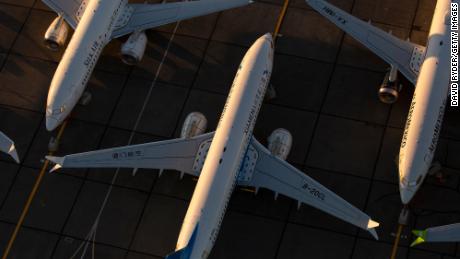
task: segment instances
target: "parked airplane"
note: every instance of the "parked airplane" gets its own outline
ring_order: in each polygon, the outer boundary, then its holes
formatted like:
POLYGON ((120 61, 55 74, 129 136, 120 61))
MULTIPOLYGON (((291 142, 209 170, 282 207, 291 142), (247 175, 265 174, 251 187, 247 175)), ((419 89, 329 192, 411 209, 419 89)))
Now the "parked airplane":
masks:
POLYGON ((231 88, 219 122, 215 132, 203 134, 206 127, 206 119, 201 113, 193 113, 186 119, 179 139, 107 149, 58 157, 46 157, 56 164, 52 171, 62 167, 74 168, 79 167, 115 167, 172 169, 195 176, 199 178, 180 232, 175 252, 166 257, 170 259, 175 258, 207 258, 215 241, 230 198, 235 185, 255 188, 256 192, 260 188, 266 188, 275 192, 275 199, 279 193, 297 200, 299 207, 303 202, 370 232, 377 239, 377 234, 374 228, 380 225, 367 215, 297 169, 284 161, 291 149, 292 137, 286 129, 276 129, 269 138, 268 150, 253 137, 252 133, 267 87, 271 75, 274 51, 273 40, 271 34, 266 34, 258 39, 248 50, 239 67, 231 88))
POLYGON ((308 4, 318 12, 372 51, 391 65, 391 70, 386 76, 379 92, 380 100, 385 103, 393 103, 397 100, 400 89, 397 79, 398 71, 416 86, 412 102, 410 106, 399 152, 399 186, 402 203, 408 204, 419 188, 430 168, 437 145, 449 90, 450 42, 450 0, 438 0, 428 37, 428 46, 424 47, 398 38, 357 18, 322 0, 305 0, 308 4))
POLYGON ((460 242, 460 223, 455 223, 457 224, 453 224, 435 227, 429 228, 421 231, 417 230, 412 231, 418 238, 410 246, 414 246, 424 242, 460 242))
POLYGON ((18 163, 20 162, 19 159, 17 152, 15 148, 14 142, 4 134, 1 131, 0 134, 0 151, 8 154, 18 163))
POLYGON ((46 128, 50 131, 56 128, 69 114, 81 97, 92 72, 105 45, 112 39, 131 34, 126 43, 123 44, 121 51, 123 62, 133 65, 142 59, 147 43, 147 37, 143 30, 174 22, 249 4, 249 0, 207 0, 153 4, 129 4, 127 0, 41 0, 59 15, 52 23, 45 34, 45 43, 50 49, 55 50, 64 45, 68 34, 68 23, 75 31, 72 37, 53 78, 48 95, 46 111, 46 128))

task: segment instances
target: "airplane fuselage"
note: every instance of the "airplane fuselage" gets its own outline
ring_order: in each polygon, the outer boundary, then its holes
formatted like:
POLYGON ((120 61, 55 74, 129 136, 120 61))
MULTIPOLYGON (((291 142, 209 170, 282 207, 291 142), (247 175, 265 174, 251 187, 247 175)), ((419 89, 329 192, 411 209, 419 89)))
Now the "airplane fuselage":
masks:
POLYGON ((216 238, 230 198, 237 180, 238 174, 249 143, 259 110, 263 100, 271 72, 273 59, 273 43, 270 35, 266 35, 255 42, 246 54, 239 68, 235 78, 213 139, 208 151, 204 150, 207 154, 203 167, 181 229, 177 243, 176 250, 186 247, 196 227, 197 232, 190 258, 207 258, 216 238))
POLYGON ((90 0, 87 4, 74 33, 58 66, 51 83, 47 101, 46 114, 46 126, 48 130, 53 130, 68 116, 80 98, 104 47, 110 39, 118 18, 123 11, 127 3, 127 0, 90 0))
POLYGON ((425 59, 423 63, 418 77, 412 102, 410 106, 401 144, 399 156, 399 170, 401 199, 404 204, 408 203, 420 186, 430 167, 433 159, 439 137, 449 89, 450 45, 450 0, 438 0, 429 34, 425 59))

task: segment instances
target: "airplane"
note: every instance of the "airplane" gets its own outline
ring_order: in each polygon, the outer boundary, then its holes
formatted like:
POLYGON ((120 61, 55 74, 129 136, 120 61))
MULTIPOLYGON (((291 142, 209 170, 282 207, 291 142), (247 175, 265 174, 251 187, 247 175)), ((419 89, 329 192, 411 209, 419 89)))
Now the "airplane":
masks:
POLYGON ((14 143, 11 139, 7 137, 4 133, 0 132, 0 151, 8 154, 9 155, 18 163, 20 162, 19 159, 14 143))
POLYGON ((405 206, 410 202, 424 180, 430 169, 438 141, 449 89, 450 47, 450 0, 438 0, 429 33, 427 47, 421 46, 411 42, 402 40, 374 26, 369 22, 365 22, 322 0, 304 0, 315 10, 377 55, 391 65, 379 90, 379 97, 382 102, 391 104, 397 101, 400 90, 398 80, 398 71, 416 86, 410 107, 400 147, 398 164, 399 170, 399 186, 401 201, 405 206))
POLYGON ((46 114, 46 129, 51 131, 61 124, 70 113, 81 97, 93 70, 105 45, 112 39, 130 34, 128 40, 122 45, 121 52, 122 60, 129 65, 134 65, 142 59, 146 48, 147 40, 145 30, 178 21, 249 4, 251 0, 206 0, 153 4, 131 4, 126 0, 41 0, 59 15, 51 24, 44 35, 45 45, 52 50, 57 50, 65 44, 69 30, 68 26, 72 27, 75 31, 58 66, 51 83, 47 99, 46 114))
POLYGON ((426 242, 460 242, 460 223, 453 224, 441 226, 429 228, 425 230, 413 230, 413 234, 417 236, 417 239, 410 245, 413 246, 426 242))
POLYGON ((230 198, 236 185, 254 189, 256 193, 261 188, 266 188, 275 192, 275 198, 282 194, 298 201, 297 205, 308 204, 367 231, 377 239, 375 228, 379 225, 367 215, 291 165, 284 160, 290 151, 292 140, 291 134, 286 129, 277 129, 269 136, 268 150, 254 138, 252 133, 270 78, 273 64, 274 46, 272 35, 267 33, 255 41, 245 55, 238 69, 217 127, 214 132, 204 133, 207 122, 203 114, 194 112, 186 118, 181 133, 181 138, 144 144, 127 146, 69 155, 62 157, 47 156, 46 158, 56 164, 51 171, 61 168, 100 168, 104 167, 121 168, 149 168, 160 169, 160 176, 164 169, 173 169, 181 172, 181 176, 186 173, 199 178, 179 234, 175 252, 167 256, 166 259, 183 258, 207 258, 217 237, 230 198))

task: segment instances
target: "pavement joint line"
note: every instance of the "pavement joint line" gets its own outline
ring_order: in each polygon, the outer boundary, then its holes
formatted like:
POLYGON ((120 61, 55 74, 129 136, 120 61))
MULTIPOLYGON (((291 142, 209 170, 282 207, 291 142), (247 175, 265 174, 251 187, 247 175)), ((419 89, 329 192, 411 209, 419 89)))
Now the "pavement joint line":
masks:
MULTIPOLYGON (((77 203, 81 193, 84 187, 87 182, 96 183, 98 182, 88 179, 88 175, 89 169, 86 169, 82 178, 75 175, 67 174, 62 174, 68 177, 73 177, 82 181, 76 193, 75 199, 74 199, 71 207, 59 233, 59 239, 66 235, 64 235, 65 227, 67 226, 68 222, 72 215, 72 213, 77 203)), ((116 110, 117 106, 116 104, 112 109, 111 113, 108 117, 108 122, 104 125, 104 129, 97 145, 97 148, 101 148, 101 146, 107 133, 110 128, 110 122, 116 110)), ((118 104, 128 84, 130 75, 131 75, 134 68, 131 65, 127 74, 123 75, 124 81, 120 90, 119 94, 116 99, 115 103, 118 104)), ((59 246, 59 242, 56 242, 51 253, 52 258, 55 254, 59 246)), ((128 190, 129 188, 124 187, 128 190)), ((107 182, 103 184, 108 184, 107 182)))
MULTIPOLYGON (((364 206, 364 210, 368 209, 368 206, 370 198, 373 188, 374 182, 378 182, 375 178, 376 173, 381 154, 383 149, 383 145, 385 144, 385 139, 388 126, 387 126, 390 121, 391 116, 394 105, 391 105, 387 113, 385 125, 387 125, 383 127, 379 143, 379 147, 375 158, 372 170, 372 174, 370 178, 370 182, 367 194, 365 199, 364 206)), ((359 231, 356 235, 353 248, 352 250, 352 254, 354 254, 359 236, 359 231)))
MULTIPOLYGON (((401 234, 405 226, 399 223, 398 226, 397 233, 395 237, 391 255, 390 259, 396 259, 397 253, 398 251, 401 234)), ((409 38, 412 34, 414 29, 414 25, 417 15, 417 13, 421 3, 420 0, 417 0, 415 11, 413 15, 411 25, 409 31, 409 38)), ((410 249, 407 250, 409 250, 406 256, 407 257, 409 257, 410 253, 410 249)), ((391 110, 394 106, 395 105, 391 105, 391 110)), ((404 208, 400 211, 402 212, 404 208)), ((381 152, 379 149, 379 153, 381 152)), ((388 120, 387 123, 388 125, 388 120)), ((386 128, 385 131, 386 133, 386 128)), ((447 159, 447 154, 446 157, 447 159)))
MULTIPOLYGON (((5 56, 3 62, 0 67, 0 71, 4 71, 3 70, 6 65, 8 59, 10 55, 14 53, 13 50, 13 48, 16 43, 26 24, 29 19, 33 8, 31 7, 20 6, 23 7, 21 8, 28 9, 27 14, 25 18, 15 36, 13 41, 9 47, 8 51, 6 53, 2 53, 6 55, 5 56)), ((37 0, 34 0, 34 4, 35 2, 37 0)))
MULTIPOLYGON (((273 36, 275 42, 274 43, 274 53, 276 56, 276 49, 277 45, 276 43, 278 39, 279 33, 288 9, 289 4, 289 0, 284 0, 282 8, 279 15, 274 29, 273 36)), ((289 220, 294 202, 298 202, 291 199, 290 200, 289 205, 289 209, 282 228, 280 237, 274 255, 276 259, 280 254, 280 253, 284 238, 283 238, 289 224, 289 220)))
MULTIPOLYGON (((49 160, 45 160, 44 164, 37 177, 31 192, 28 197, 25 205, 16 226, 13 232, 5 250, 3 254, 2 259, 7 259, 10 251, 12 247, 20 229, 27 215, 33 200, 39 188, 42 181, 43 177, 47 171, 49 163, 49 160)), ((56 137, 56 141, 59 142, 62 137, 67 124, 67 120, 66 119, 60 127, 56 137)), ((54 152, 50 151, 48 155, 53 155, 54 152)))
MULTIPOLYGON (((334 65, 334 62, 319 59, 311 57, 301 56, 285 52, 275 51, 275 56, 279 55, 296 58, 312 62, 316 62, 324 64, 334 65)), ((15 51, 11 47, 11 51, 10 55, 15 56, 28 58, 33 59, 40 61, 46 62, 57 65, 60 62, 50 59, 23 54, 15 51)), ((353 69, 369 72, 380 73, 384 74, 386 72, 383 70, 379 70, 361 66, 351 64, 341 63, 336 63, 340 66, 353 69)), ((241 44, 213 39, 209 41, 216 43, 239 48, 248 49, 249 47, 241 44)), ((114 75, 125 75, 128 73, 121 73, 99 67, 94 70, 96 71, 103 72, 114 75)), ((183 34, 178 36, 186 38, 201 40, 205 39, 192 35, 183 34)), ((150 77, 139 75, 133 75, 133 77, 138 78, 144 78, 149 80, 153 79, 150 77)), ((165 81, 159 80, 161 82, 182 87, 190 87, 187 86, 176 84, 165 81)), ((160 31, 154 31, 161 34, 171 34, 170 32, 160 31)))
MULTIPOLYGON (((145 97, 143 105, 138 115, 134 126, 132 130, 128 141, 128 145, 130 145, 136 133, 136 131, 144 114, 144 112, 149 102, 161 71, 164 63, 169 53, 169 50, 173 41, 175 37, 175 33, 180 25, 180 21, 176 23, 176 26, 171 36, 164 52, 161 60, 156 70, 155 78, 153 80, 150 85, 149 91, 147 93, 145 97)), ((72 258, 79 253, 83 248, 82 255, 86 254, 90 241, 94 246, 96 236, 96 232, 99 225, 100 219, 110 196, 115 183, 118 177, 119 169, 121 168, 117 168, 113 176, 110 184, 96 218, 92 226, 85 239, 77 249, 73 255, 72 258)), ((154 189, 154 182, 151 188, 154 189)), ((141 217, 138 222, 140 225, 141 217)), ((145 205, 142 210, 145 211, 145 205)))
MULTIPOLYGON (((23 168, 31 168, 25 164, 23 160, 19 165, 14 162, 12 162, 10 158, 7 162, 2 160, 2 162, 6 162, 10 164, 18 165, 18 170, 17 168, 16 173, 12 180, 10 185, 3 199, 0 203, 0 211, 2 210, 13 188, 20 173, 23 168)), ((33 142, 33 141, 37 136, 40 129, 41 121, 42 123, 43 118, 42 118, 39 123, 35 130, 31 141, 28 145, 23 155, 24 158, 28 155, 31 148, 32 148, 33 142)), ((40 171, 40 168, 35 169, 40 171)))

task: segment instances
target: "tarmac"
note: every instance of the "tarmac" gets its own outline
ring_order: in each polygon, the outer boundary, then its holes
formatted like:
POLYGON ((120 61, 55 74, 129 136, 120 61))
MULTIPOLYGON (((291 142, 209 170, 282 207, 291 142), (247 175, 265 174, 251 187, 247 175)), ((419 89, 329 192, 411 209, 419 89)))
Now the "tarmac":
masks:
MULTIPOLYGON (((235 190, 210 259, 256 258, 303 259, 371 259, 389 258, 396 232, 401 204, 398 191, 396 159, 413 88, 406 80, 398 102, 388 106, 378 100, 377 92, 388 65, 315 12, 303 0, 291 0, 277 42, 271 83, 276 89, 277 97, 263 104, 254 133, 263 144, 274 129, 284 127, 292 133, 294 141, 288 161, 379 221, 379 241, 374 241, 369 234, 304 204, 298 211, 296 201, 280 195, 278 199, 269 190, 261 190, 257 195, 241 190, 235 190)), ((237 68, 246 50, 258 37, 273 30, 283 4, 282 0, 260 0, 248 6, 181 22, 150 99, 134 136, 133 144, 178 137, 185 117, 192 111, 200 111, 208 117, 208 132, 215 129, 237 68)), ((50 137, 57 135, 46 131, 44 115, 48 87, 63 51, 52 52, 43 45, 44 32, 56 15, 38 0, 0 0, 0 130, 15 140, 22 162, 18 166, 7 156, 0 154, 0 251, 4 250, 47 153, 50 137)), ((163 257, 174 250, 181 224, 197 180, 187 176, 179 180, 179 172, 165 171, 160 178, 156 170, 141 170, 133 177, 130 170, 121 170, 100 220, 94 244, 95 258, 153 259, 163 257)), ((174 24, 147 31, 149 42, 143 61, 133 67, 124 65, 119 58, 120 47, 125 38, 114 40, 106 48, 88 85, 93 100, 86 106, 76 106, 65 131, 57 155, 62 155, 127 144, 136 120, 172 33, 174 24)), ((10 254, 10 258, 70 258, 88 234, 100 208, 115 170, 67 169, 46 175, 10 254)), ((414 238, 409 230, 460 222, 460 109, 448 107, 435 160, 442 164, 443 181, 430 176, 414 199, 409 224, 402 232, 397 258, 416 259, 445 259, 460 258, 460 250, 456 243, 424 244, 411 249, 409 245, 414 238)), ((409 38, 416 43, 425 44, 436 0, 329 0, 334 4, 402 38, 409 38)), ((91 258, 92 243, 84 258, 91 258)))

